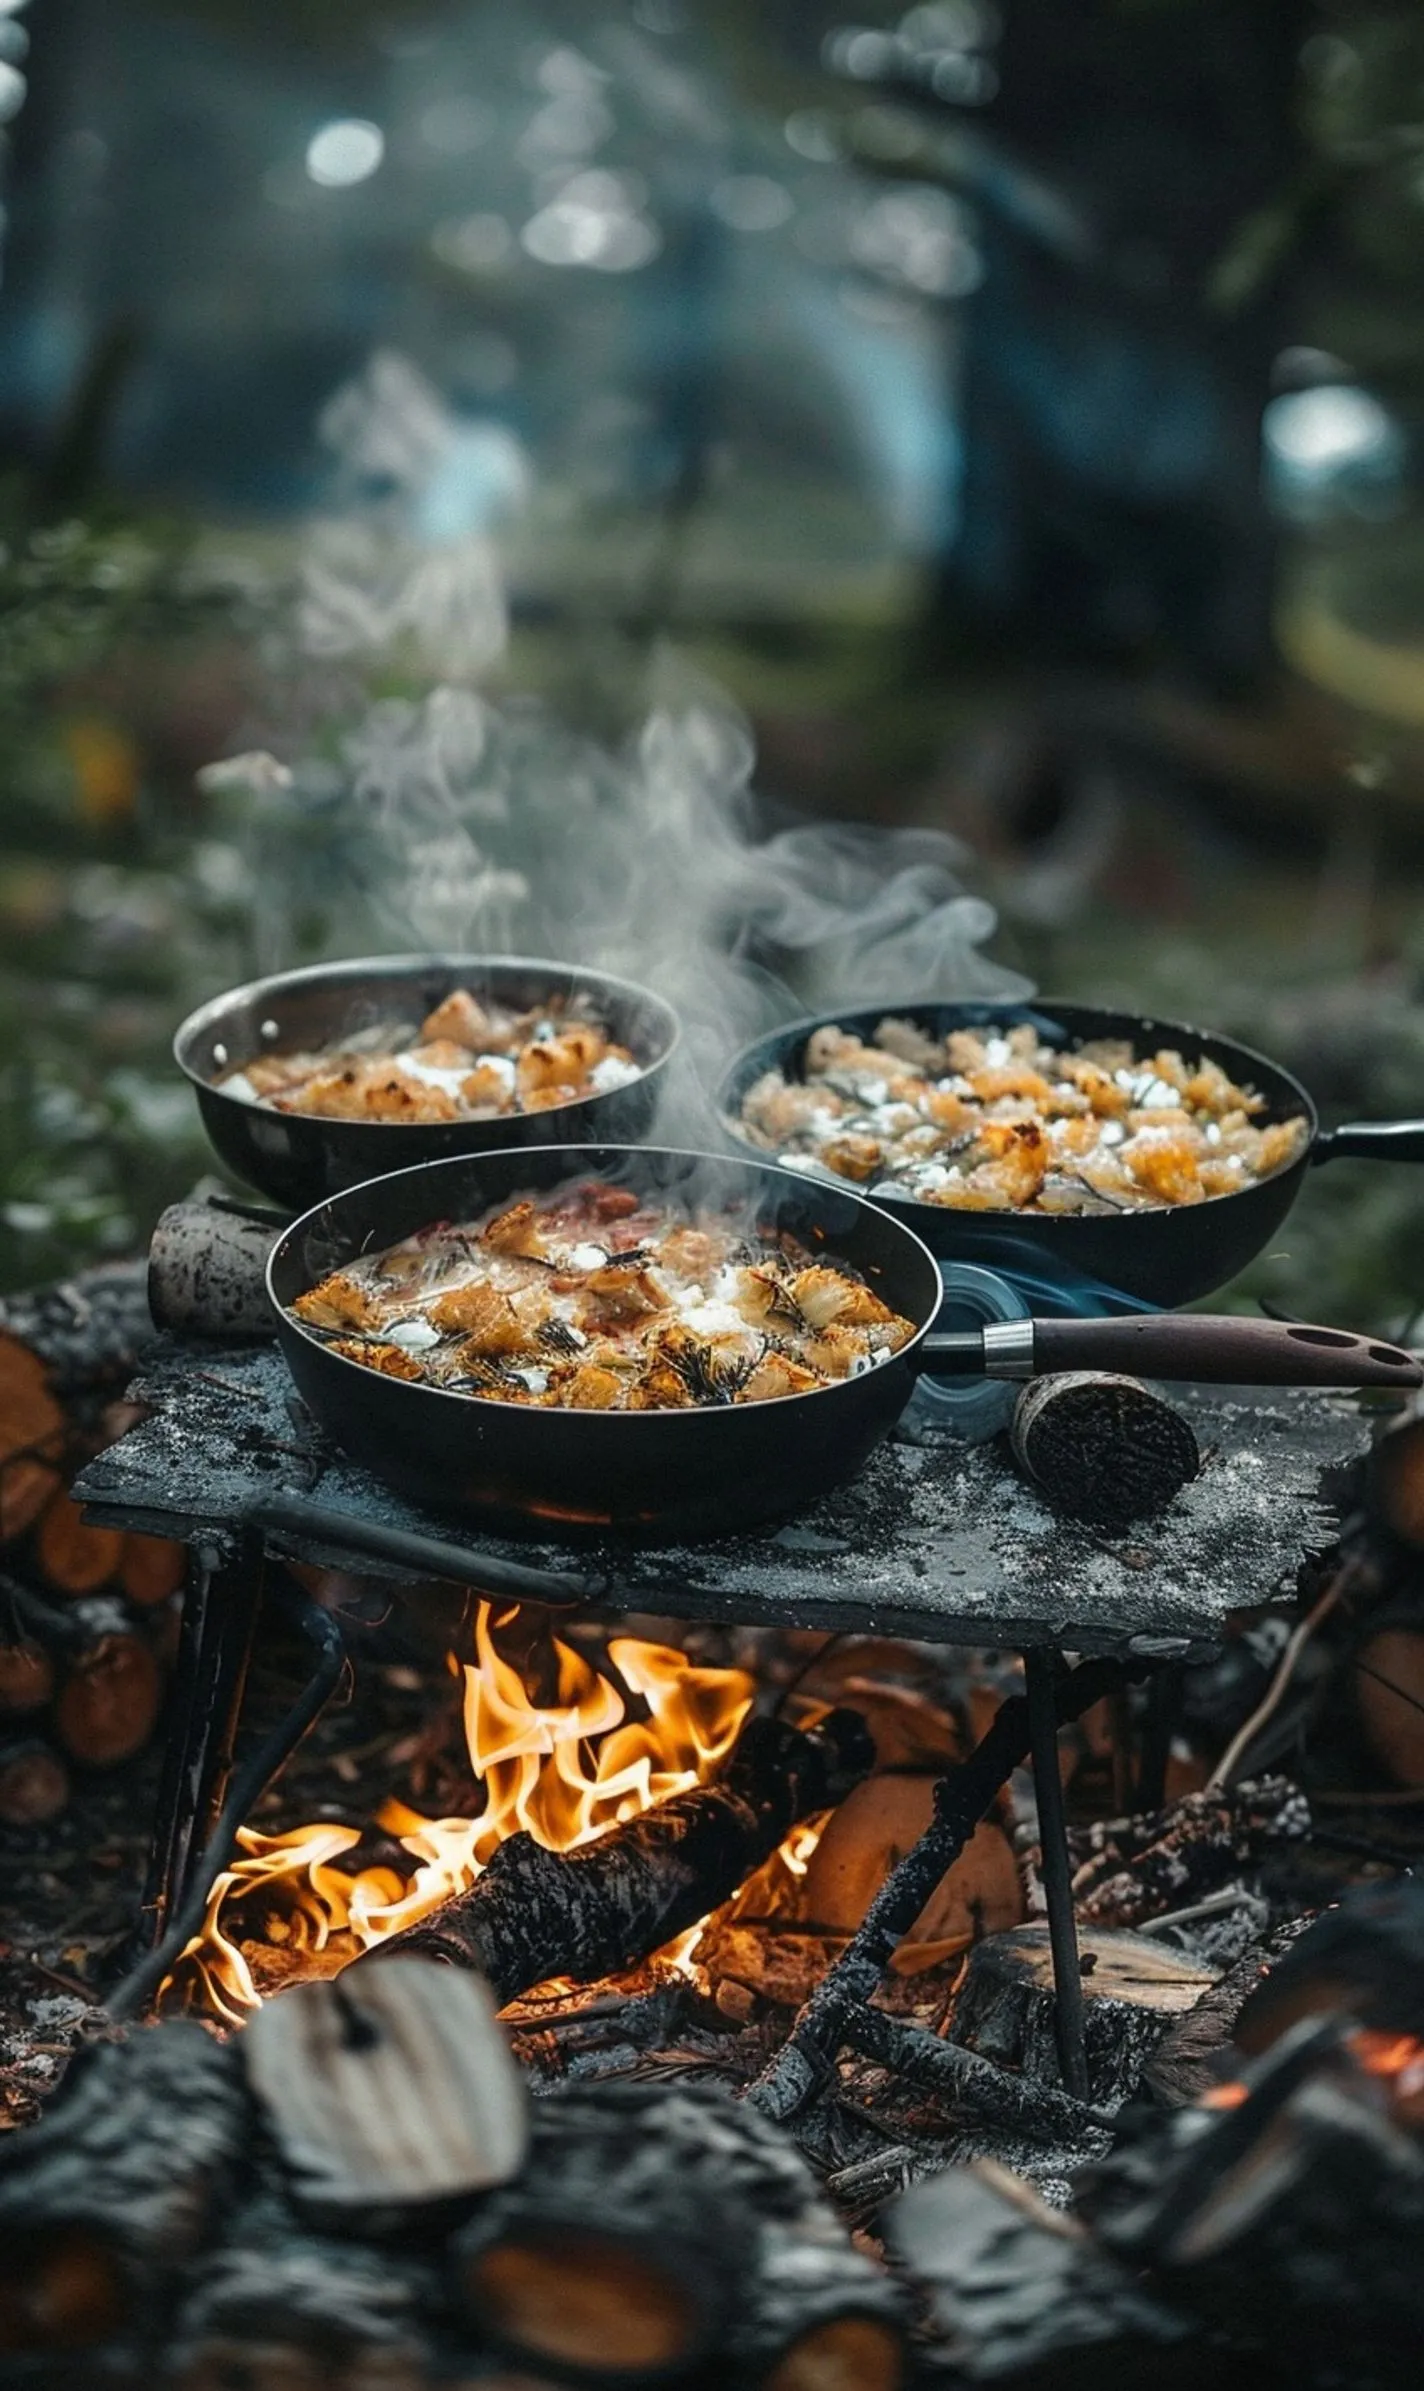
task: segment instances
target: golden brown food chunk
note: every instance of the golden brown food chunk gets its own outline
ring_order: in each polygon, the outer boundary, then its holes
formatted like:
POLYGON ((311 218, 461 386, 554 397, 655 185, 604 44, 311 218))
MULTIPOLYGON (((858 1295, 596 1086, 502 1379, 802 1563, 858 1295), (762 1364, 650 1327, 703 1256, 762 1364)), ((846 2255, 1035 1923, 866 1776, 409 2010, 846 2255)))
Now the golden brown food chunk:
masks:
POLYGON ((579 1100, 580 1091, 576 1086, 565 1084, 552 1084, 523 1092, 523 1108, 527 1113, 556 1108, 579 1100))
POLYGON ((562 1388, 562 1401, 570 1407, 604 1410, 616 1407, 620 1400, 625 1382, 613 1371, 592 1362, 584 1362, 574 1372, 562 1388))
POLYGON ((458 1108, 446 1092, 392 1065, 353 1065, 331 1077, 310 1081, 286 1107, 319 1117, 358 1118, 388 1122, 443 1122, 458 1118, 458 1108))
POLYGON ((467 1067, 471 1059, 469 1050, 449 1039, 439 1039, 422 1043, 412 1048, 412 1058, 429 1069, 447 1071, 461 1070, 467 1067))
POLYGON ((1176 1135, 1159 1130, 1149 1130, 1127 1141, 1121 1149, 1121 1160, 1139 1186, 1163 1202, 1174 1205, 1196 1203, 1203 1199, 1196 1136, 1189 1134, 1176 1135))
POLYGON ((424 1374, 417 1359, 395 1344, 355 1339, 335 1340, 331 1349, 346 1358, 363 1366, 398 1379, 413 1382, 421 1379, 424 1374))
POLYGON ((863 1134, 847 1133, 827 1141, 820 1149, 822 1161, 840 1176, 862 1183, 872 1178, 880 1168, 883 1150, 878 1140, 863 1134))
POLYGON ((546 1250, 532 1201, 524 1199, 507 1208, 489 1222, 482 1232, 483 1241, 496 1251, 508 1255, 544 1258, 546 1250))
POLYGON ((667 1308, 668 1298, 641 1265, 611 1263, 589 1273, 581 1284, 580 1325, 590 1329, 609 1328, 633 1323, 667 1308))
POLYGON ((348 1274, 340 1270, 330 1275, 317 1286, 295 1299, 291 1308, 309 1325, 331 1329, 340 1328, 374 1329, 381 1324, 380 1311, 369 1290, 348 1274))
POLYGON ((714 1272, 726 1251, 725 1240, 720 1245, 705 1231, 688 1226, 671 1231, 664 1239, 660 1259, 666 1267, 692 1281, 701 1281, 714 1272))
POLYGON ((983 1103, 994 1103, 1008 1097, 1022 1097, 1040 1106, 1050 1102, 1052 1092, 1049 1083, 1037 1072, 1023 1065, 983 1067, 966 1074, 976 1097, 983 1103))
POLYGON ((489 1063, 478 1065, 461 1083, 460 1093, 465 1102, 478 1110, 507 1111, 514 1106, 514 1090, 505 1074, 489 1063))
POLYGON ((513 1025, 486 1008, 466 989, 460 988, 451 992, 427 1017, 420 1027, 421 1041, 449 1040, 461 1048, 475 1053, 504 1051, 512 1041, 513 1025))
POLYGON ((476 1281, 443 1294, 426 1308, 431 1325, 443 1334, 464 1333, 470 1353, 487 1356, 507 1354, 523 1350, 529 1342, 528 1332, 516 1313, 510 1299, 484 1281, 476 1281))
POLYGON ((765 1355, 747 1379, 736 1399, 741 1402, 764 1401, 815 1391, 826 1382, 812 1369, 786 1355, 774 1351, 765 1355))

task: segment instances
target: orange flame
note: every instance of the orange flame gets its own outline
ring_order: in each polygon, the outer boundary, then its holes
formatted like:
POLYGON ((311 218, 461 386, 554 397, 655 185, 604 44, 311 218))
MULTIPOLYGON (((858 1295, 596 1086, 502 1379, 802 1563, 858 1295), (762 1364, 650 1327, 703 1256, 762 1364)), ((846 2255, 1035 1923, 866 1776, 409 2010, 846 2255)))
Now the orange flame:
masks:
MULTIPOLYGON (((1359 2067, 1388 2085, 1390 2097, 1396 2107, 1413 2111, 1424 2091, 1424 2041, 1411 2035, 1355 2026, 1345 2036, 1347 2046, 1359 2067)), ((1199 2096, 1197 2107, 1213 2110, 1232 2110, 1246 2103, 1251 2087, 1237 2078, 1212 2087, 1199 2096)))
MULTIPOLYGON (((624 1637, 609 1640, 607 1675, 559 1638, 551 1639, 556 1698, 546 1707, 532 1701, 519 1671, 495 1644, 495 1628, 513 1616, 480 1604, 475 1629, 477 1663, 464 1667, 464 1724, 472 1771, 486 1798, 474 1818, 429 1819, 394 1799, 381 1806, 375 1824, 397 1837, 417 1866, 408 1884, 389 1867, 342 1871, 339 1856, 361 1840, 356 1828, 322 1822, 272 1837, 244 1828, 239 1837, 244 1855, 215 1884, 202 1930, 182 1956, 197 1965, 208 2004, 226 2021, 237 2023, 262 1999, 247 1960, 223 1923, 228 1900, 270 1886, 275 1904, 263 1927, 269 1940, 317 1953, 337 1934, 349 1934, 363 1950, 417 1921, 475 1880, 505 1837, 522 1829, 551 1851, 568 1851, 659 1802, 704 1782, 730 1750, 750 1706, 754 1686, 744 1671, 695 1666, 679 1651, 624 1637), (629 1718, 628 1696, 639 1697, 647 1717, 629 1718)), ((685 1965, 699 1928, 673 1946, 674 1964, 685 1965)))

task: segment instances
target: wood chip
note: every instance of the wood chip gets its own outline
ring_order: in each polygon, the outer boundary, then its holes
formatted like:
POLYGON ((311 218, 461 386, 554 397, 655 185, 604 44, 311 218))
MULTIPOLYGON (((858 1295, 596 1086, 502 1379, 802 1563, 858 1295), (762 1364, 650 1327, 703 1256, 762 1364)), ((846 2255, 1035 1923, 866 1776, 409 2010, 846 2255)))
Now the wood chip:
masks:
POLYGON ((525 2086, 496 2017, 492 1995, 481 1977, 415 1959, 392 1958, 379 1967, 291 1988, 261 2010, 243 2035, 248 2077, 293 2177, 301 2206, 311 2215, 339 2216, 374 2207, 425 2203, 483 2191, 512 2179, 524 2160, 529 2132, 525 2086))

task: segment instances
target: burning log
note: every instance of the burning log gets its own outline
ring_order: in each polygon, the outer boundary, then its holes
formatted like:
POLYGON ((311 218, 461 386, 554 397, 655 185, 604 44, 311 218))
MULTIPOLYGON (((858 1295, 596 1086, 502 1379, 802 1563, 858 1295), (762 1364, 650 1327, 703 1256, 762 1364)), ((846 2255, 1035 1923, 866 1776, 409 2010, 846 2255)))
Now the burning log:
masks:
POLYGON ((1223 2080, 1240 2062, 1232 2040, 1244 2004, 1286 1951, 1313 1923, 1308 1915, 1286 1923, 1245 1952, 1233 1967, 1167 2031, 1143 2070, 1142 2088, 1163 2107, 1174 2108, 1197 2099, 1223 2080))
POLYGON ((226 1338, 273 1335, 273 1322, 265 1284, 266 1263, 280 1229, 211 1204, 188 1201, 167 1207, 155 1228, 148 1261, 147 1295, 154 1323, 171 1334, 194 1337, 226 1338))
POLYGON ((727 1899, 799 1821, 836 1803, 872 1766, 873 1747, 857 1713, 836 1710, 815 1728, 802 1731, 773 1720, 754 1720, 744 1729, 716 1781, 658 1804, 578 1850, 554 1854, 520 1831, 501 1842, 481 1877, 427 1918, 372 1949, 352 1965, 361 1970, 401 1952, 477 1969, 489 1980, 501 2005, 555 1974, 587 1982, 629 1968, 727 1899))
POLYGON ((714 2351, 733 2379, 797 2391, 854 2382, 861 2391, 896 2391, 905 2371, 901 2297, 890 2279, 852 2247, 791 2144, 727 2095, 704 2086, 622 2083, 554 2092, 534 2104, 530 2157, 519 2177, 483 2204, 454 2247, 461 2305, 484 2336, 527 2365, 549 2365, 575 2380, 641 2383, 678 2375, 714 2351))
POLYGON ((1172 1406, 1134 1379, 1096 1371, 1053 1374, 1031 1383, 1019 1397, 1011 1424, 1010 1445, 1018 1464, 1058 1510, 1106 1529, 1115 1529, 1160 1512, 1200 1471, 1200 1452, 1189 1424, 1172 1406))
POLYGON ((43 1738, 32 1735, 0 1740, 0 1826, 27 1831, 53 1823, 67 1809, 71 1794, 71 1779, 63 1757, 43 1738))
POLYGON ((887 2219, 890 2246, 927 2297, 936 2334, 935 2358, 957 2384, 1062 2391, 1117 2381, 1149 2381, 1161 2391, 1202 2379, 1201 2330, 1139 2286, 1128 2266, 1096 2246, 1081 2224, 1046 2205, 1026 2182, 987 2161, 948 2170, 906 2191, 887 2219))
POLYGON ((159 2330, 162 2307, 177 2270, 203 2246, 223 2218, 252 2129, 239 2052, 216 2043, 197 2025, 176 2024, 85 2051, 74 2061, 60 2096, 37 2125, 0 2142, 0 2355, 13 2358, 80 2351, 119 2338, 142 2344, 159 2330))
POLYGON ((1260 1863, 1273 1845, 1304 1838, 1311 1826, 1307 1799, 1289 1779, 1274 1777, 1188 1795, 1167 1809, 1069 1830, 1070 1851, 1075 1863, 1073 1891, 1080 1918, 1089 1923, 1130 1929, 1168 1911, 1191 1904, 1260 1863))
POLYGON ((293 1988, 258 2012, 243 2040, 248 2076, 285 2161, 297 2206, 319 2223, 471 2195, 508 2180, 525 2159, 529 2135, 525 2089, 482 1979, 409 1960, 363 1974, 293 1988))
MULTIPOLYGON (((1116 2106, 1133 2092, 1146 2062, 1173 2022, 1208 1992, 1214 1979, 1179 1954, 1144 1936, 1100 1930, 1080 1936, 1085 2054, 1091 2101, 1116 2106)), ((953 2041, 1036 2082, 1061 2083, 1052 1955, 1046 1926, 1032 1924, 986 1938, 973 1948, 955 2003, 951 2032, 953 2041)))

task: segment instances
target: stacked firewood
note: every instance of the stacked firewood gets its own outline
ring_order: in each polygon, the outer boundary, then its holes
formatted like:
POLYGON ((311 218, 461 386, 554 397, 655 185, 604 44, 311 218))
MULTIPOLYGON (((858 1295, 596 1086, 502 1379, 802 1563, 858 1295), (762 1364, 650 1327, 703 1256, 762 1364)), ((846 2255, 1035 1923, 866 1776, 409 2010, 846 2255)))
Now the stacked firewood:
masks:
POLYGON ((75 1281, 0 1302, 0 1829, 23 1833, 47 1826, 68 1808, 76 1771, 107 1770, 134 1758, 151 1739, 160 1713, 175 1627, 172 1598, 182 1582, 183 1549, 167 1540, 87 1523, 67 1490, 82 1462, 133 1423, 123 1392, 151 1335, 143 1264, 115 1264, 89 1271, 75 1281))

